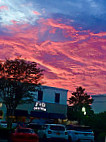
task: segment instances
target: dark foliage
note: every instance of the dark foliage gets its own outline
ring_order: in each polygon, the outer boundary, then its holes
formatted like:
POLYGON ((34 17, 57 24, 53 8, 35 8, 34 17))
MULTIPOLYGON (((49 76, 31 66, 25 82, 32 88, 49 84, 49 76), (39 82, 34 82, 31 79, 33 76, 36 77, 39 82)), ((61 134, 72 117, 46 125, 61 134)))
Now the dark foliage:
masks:
POLYGON ((106 111, 104 112, 102 112, 97 114, 93 114, 90 116, 85 117, 84 121, 84 125, 88 125, 91 126, 92 130, 93 129, 95 136, 95 141, 98 142, 102 142, 102 139, 105 139, 106 133, 106 111))
POLYGON ((68 101, 70 103, 68 104, 75 105, 79 105, 88 104, 88 105, 92 104, 93 100, 93 99, 90 97, 91 96, 84 92, 86 90, 81 87, 77 87, 79 88, 76 88, 76 92, 73 92, 71 97, 70 97, 68 101))
POLYGON ((30 83, 38 84, 43 74, 42 73, 43 70, 37 67, 37 63, 35 62, 30 62, 23 59, 16 59, 14 60, 6 60, 5 62, 1 62, 0 65, 0 78, 3 78, 7 80, 7 79, 13 81, 25 82, 30 83))
POLYGON ((85 116, 84 117, 84 112, 82 112, 82 107, 85 107, 86 111, 86 116, 89 116, 93 114, 93 110, 91 109, 90 104, 92 104, 93 100, 88 94, 84 92, 86 90, 81 87, 77 87, 79 88, 76 88, 76 92, 73 92, 71 96, 68 101, 69 104, 67 113, 68 119, 72 120, 76 120, 80 123, 83 123, 83 120, 85 116))
POLYGON ((7 110, 7 120, 9 120, 9 116, 15 115, 14 114, 14 112, 17 106, 22 103, 29 103, 33 101, 33 97, 34 97, 31 91, 35 91, 37 86, 38 88, 41 84, 42 75, 43 70, 37 67, 37 63, 33 62, 29 62, 22 59, 16 59, 14 60, 7 60, 4 62, 0 62, 0 97, 2 98, 3 102, 6 106, 7 110))

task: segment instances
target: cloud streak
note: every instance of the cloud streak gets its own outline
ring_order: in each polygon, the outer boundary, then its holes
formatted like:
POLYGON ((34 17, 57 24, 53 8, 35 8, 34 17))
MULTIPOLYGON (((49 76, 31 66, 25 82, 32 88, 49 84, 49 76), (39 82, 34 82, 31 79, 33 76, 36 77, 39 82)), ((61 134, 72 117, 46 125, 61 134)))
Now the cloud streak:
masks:
POLYGON ((23 0, 19 1, 15 0, 10 2, 10 0, 1 0, 0 3, 0 59, 12 58, 13 59, 18 56, 20 56, 28 60, 34 61, 38 63, 40 67, 45 69, 44 78, 45 85, 48 85, 68 89, 73 92, 77 86, 81 86, 85 88, 90 94, 99 94, 106 93, 106 87, 105 89, 106 80, 105 82, 106 74, 106 30, 105 26, 106 20, 106 13, 105 9, 106 1, 104 0, 101 3, 101 0, 96 1, 92 0, 85 0, 87 1, 79 0, 60 0, 56 1, 44 0, 46 1, 38 0, 29 0, 31 1, 23 0))
POLYGON ((55 20, 50 18, 46 19, 42 19, 44 18, 38 20, 36 25, 31 26, 30 24, 22 24, 20 25, 16 23, 12 25, 6 26, 8 34, 4 35, 5 36, 0 36, 0 59, 10 58, 14 58, 17 56, 21 56, 28 60, 34 61, 38 63, 40 67, 45 69, 44 77, 44 81, 46 85, 68 89, 74 91, 77 86, 81 86, 85 88, 91 94, 97 94, 106 92, 105 84, 106 84, 106 56, 106 39, 105 41, 106 32, 93 33, 89 30, 79 30, 74 27, 70 25, 66 25, 65 23, 61 23, 60 19, 55 20), (58 34, 58 39, 53 38, 58 34), (65 40, 60 40, 63 38, 65 40))

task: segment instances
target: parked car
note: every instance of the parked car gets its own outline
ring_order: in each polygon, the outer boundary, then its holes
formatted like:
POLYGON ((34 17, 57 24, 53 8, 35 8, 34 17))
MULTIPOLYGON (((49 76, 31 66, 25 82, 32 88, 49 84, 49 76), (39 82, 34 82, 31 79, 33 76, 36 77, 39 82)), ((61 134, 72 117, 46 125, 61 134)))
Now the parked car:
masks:
POLYGON ((88 141, 86 142, 90 141, 88 142, 94 142, 94 134, 90 127, 86 126, 71 125, 67 125, 66 127, 68 134, 69 142, 77 142, 81 141, 85 142, 88 141))
POLYGON ((17 127, 17 123, 12 122, 14 123, 12 123, 12 128, 16 128, 17 127))
POLYGON ((68 136, 65 126, 60 124, 46 124, 42 126, 40 130, 38 130, 38 132, 39 138, 43 139, 44 142, 49 140, 49 141, 58 139, 59 140, 64 140, 64 142, 68 140, 68 136))
POLYGON ((33 129, 29 128, 16 128, 14 133, 11 134, 11 141, 14 142, 39 142, 39 139, 37 134, 35 133, 33 129))
POLYGON ((5 128, 7 128, 7 122, 5 121, 0 121, 0 127, 5 128))
MULTIPOLYGON (((7 128, 7 121, 0 121, 0 127, 5 128, 7 128)), ((17 123, 12 122, 14 123, 12 123, 12 128, 16 128, 17 127, 17 123)))
POLYGON ((36 132, 40 129, 42 125, 35 123, 30 123, 26 125, 28 126, 26 127, 34 129, 35 133, 36 132))

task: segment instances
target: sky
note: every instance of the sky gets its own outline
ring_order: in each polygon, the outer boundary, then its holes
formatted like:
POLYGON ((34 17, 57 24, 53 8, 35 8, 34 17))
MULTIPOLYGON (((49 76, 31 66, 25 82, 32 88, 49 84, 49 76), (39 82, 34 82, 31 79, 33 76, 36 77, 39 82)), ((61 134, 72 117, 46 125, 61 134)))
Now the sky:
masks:
POLYGON ((67 89, 71 92, 75 91, 77 87, 81 86, 85 89, 87 93, 92 95, 101 94, 106 94, 106 38, 106 12, 105 8, 106 4, 106 0, 44 0, 0 0, 0 60, 13 59, 19 57, 23 58, 27 60, 37 62, 40 68, 44 69, 44 80, 43 78, 44 85, 61 88, 67 89))

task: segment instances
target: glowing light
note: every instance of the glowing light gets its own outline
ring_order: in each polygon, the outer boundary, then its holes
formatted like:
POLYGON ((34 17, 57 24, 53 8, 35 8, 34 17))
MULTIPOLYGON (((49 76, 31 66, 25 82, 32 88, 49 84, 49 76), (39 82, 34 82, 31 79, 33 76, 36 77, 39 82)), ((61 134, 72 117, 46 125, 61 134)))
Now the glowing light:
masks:
POLYGON ((0 103, 0 107, 2 107, 2 103, 0 103))
POLYGON ((84 112, 84 115, 86 115, 86 112, 84 112))
POLYGON ((85 107, 82 107, 82 112, 85 112, 85 107))
POLYGON ((86 108, 84 107, 82 107, 82 111, 84 114, 85 116, 86 114, 86 108))
POLYGON ((40 101, 36 102, 34 108, 32 109, 37 110, 46 111, 46 103, 42 102, 38 102, 40 101))

